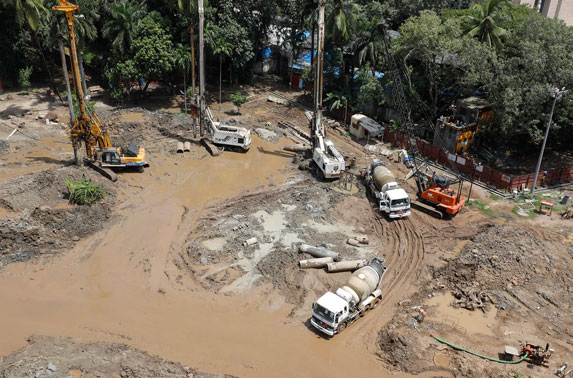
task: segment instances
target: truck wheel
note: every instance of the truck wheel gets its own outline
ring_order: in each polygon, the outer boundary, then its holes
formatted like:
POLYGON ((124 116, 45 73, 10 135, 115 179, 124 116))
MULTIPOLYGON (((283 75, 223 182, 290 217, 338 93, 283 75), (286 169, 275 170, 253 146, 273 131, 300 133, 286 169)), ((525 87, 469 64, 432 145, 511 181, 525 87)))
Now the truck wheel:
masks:
POLYGON ((361 316, 363 316, 368 312, 371 310, 371 306, 370 305, 366 305, 362 314, 364 314, 361 316))
POLYGON ((372 303, 372 307, 373 309, 377 307, 380 301, 380 299, 379 298, 375 298, 372 303))
POLYGON ((343 332, 346 328, 347 327, 347 323, 346 322, 339 324, 338 331, 336 332, 340 333, 343 332))
POLYGON ((144 166, 139 166, 137 170, 139 173, 143 173, 144 171, 144 166))

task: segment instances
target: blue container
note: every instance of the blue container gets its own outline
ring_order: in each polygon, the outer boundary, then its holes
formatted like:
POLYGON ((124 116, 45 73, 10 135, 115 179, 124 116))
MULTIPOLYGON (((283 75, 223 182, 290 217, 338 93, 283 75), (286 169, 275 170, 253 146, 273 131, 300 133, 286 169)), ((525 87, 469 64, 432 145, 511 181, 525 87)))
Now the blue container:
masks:
POLYGON ((561 204, 565 204, 569 201, 570 197, 568 195, 564 195, 561 201, 561 204))

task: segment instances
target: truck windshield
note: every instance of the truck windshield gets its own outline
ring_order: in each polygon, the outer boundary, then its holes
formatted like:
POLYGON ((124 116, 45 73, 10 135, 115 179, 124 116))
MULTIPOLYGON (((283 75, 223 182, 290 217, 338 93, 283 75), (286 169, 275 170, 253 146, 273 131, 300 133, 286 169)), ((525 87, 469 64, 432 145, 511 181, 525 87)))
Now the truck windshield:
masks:
POLYGON ((411 204, 409 198, 403 198, 401 199, 396 199, 391 201, 391 206, 403 206, 411 204))
POLYGON ((322 317, 324 319, 330 322, 334 322, 334 313, 315 303, 314 306, 314 312, 318 315, 322 317))

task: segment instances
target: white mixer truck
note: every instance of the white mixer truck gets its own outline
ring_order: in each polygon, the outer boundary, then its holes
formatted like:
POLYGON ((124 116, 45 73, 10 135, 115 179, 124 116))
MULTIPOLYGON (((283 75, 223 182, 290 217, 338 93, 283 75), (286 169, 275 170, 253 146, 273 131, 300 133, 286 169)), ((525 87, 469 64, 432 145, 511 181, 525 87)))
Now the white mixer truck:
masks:
POLYGON ((406 191, 399 187, 394 175, 388 168, 384 166, 380 160, 374 159, 366 173, 366 184, 370 189, 373 196, 378 202, 380 211, 388 215, 390 219, 408 217, 411 213, 410 208, 410 199, 406 191))
POLYGON ((313 304, 311 322, 314 327, 325 334, 331 336, 341 332, 352 323, 360 317, 365 315, 368 311, 377 307, 382 298, 382 293, 379 285, 387 268, 383 265, 386 259, 380 258, 373 258, 369 264, 355 271, 346 282, 343 287, 337 289, 336 293, 328 292, 323 295, 313 304))

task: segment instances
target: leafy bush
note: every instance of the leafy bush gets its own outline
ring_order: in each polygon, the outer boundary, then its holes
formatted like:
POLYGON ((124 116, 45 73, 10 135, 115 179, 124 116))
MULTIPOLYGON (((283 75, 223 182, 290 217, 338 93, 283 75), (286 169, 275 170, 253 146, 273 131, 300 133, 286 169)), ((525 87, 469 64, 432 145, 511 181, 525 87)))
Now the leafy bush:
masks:
POLYGON ((80 205, 90 205, 97 201, 102 200, 105 196, 105 189, 99 185, 95 185, 91 183, 91 179, 87 179, 83 174, 82 181, 74 183, 70 180, 66 179, 66 184, 69 190, 69 198, 70 202, 80 205))
POLYGON ((30 89, 31 88, 31 84, 30 79, 33 69, 33 67, 26 67, 20 69, 18 75, 18 82, 21 89, 26 90, 30 89))
POLYGON ((240 109, 241 105, 245 103, 247 100, 246 96, 242 95, 241 93, 237 91, 236 93, 230 95, 230 98, 232 102, 236 107, 237 105, 237 111, 240 115, 240 109))

